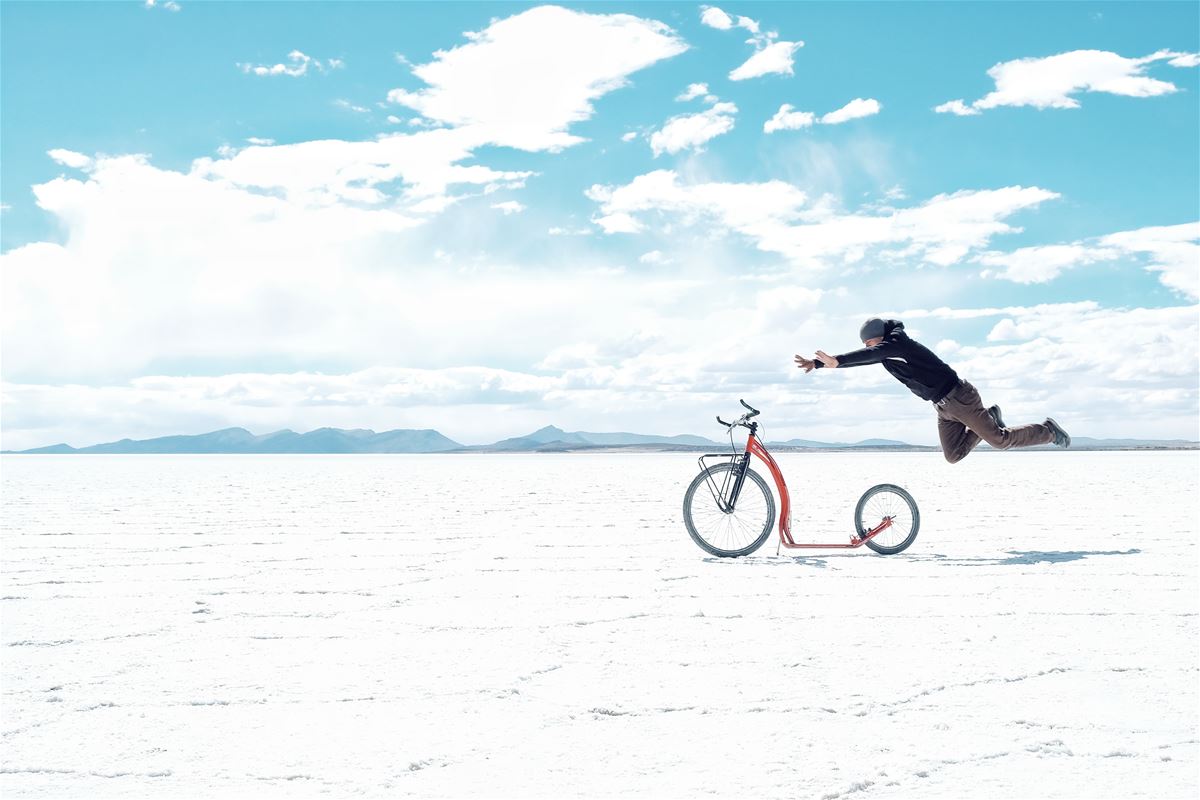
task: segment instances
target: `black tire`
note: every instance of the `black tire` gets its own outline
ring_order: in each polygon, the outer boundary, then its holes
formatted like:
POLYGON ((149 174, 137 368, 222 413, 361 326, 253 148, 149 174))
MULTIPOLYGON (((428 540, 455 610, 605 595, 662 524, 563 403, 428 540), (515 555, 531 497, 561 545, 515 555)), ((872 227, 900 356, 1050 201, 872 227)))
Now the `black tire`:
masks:
POLYGON ((752 469, 748 469, 735 512, 727 514, 718 508, 708 485, 710 477, 719 488, 729 472, 736 467, 732 464, 720 464, 702 471, 692 482, 686 491, 683 503, 684 521, 690 536, 705 551, 719 557, 738 557, 750 554, 760 547, 770 534, 776 518, 774 498, 764 479, 752 469))
POLYGON ((880 524, 886 516, 894 517, 892 525, 866 542, 866 546, 878 553, 887 555, 899 553, 909 547, 916 538, 920 525, 920 515, 916 502, 908 492, 901 487, 890 484, 881 484, 868 489, 859 500, 855 512, 855 536, 860 537, 880 524))

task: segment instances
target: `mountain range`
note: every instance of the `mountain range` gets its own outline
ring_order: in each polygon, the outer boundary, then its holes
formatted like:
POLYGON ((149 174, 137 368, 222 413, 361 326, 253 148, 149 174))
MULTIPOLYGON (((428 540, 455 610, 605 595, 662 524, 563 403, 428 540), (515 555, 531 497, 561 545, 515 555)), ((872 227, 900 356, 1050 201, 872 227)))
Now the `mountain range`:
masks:
MULTIPOLYGON (((627 450, 685 451, 723 449, 727 444, 692 435, 665 436, 628 433, 568 432, 553 426, 547 426, 524 436, 502 440, 489 445, 464 446, 433 430, 398 429, 379 433, 365 429, 321 428, 301 434, 287 429, 257 436, 239 426, 197 435, 175 435, 142 440, 123 439, 119 441, 78 448, 63 444, 5 453, 44 454, 340 454, 483 452, 559 452, 620 449, 627 450)), ((909 444, 898 440, 870 439, 854 443, 832 443, 801 439, 767 443, 767 447, 783 450, 886 450, 937 451, 937 447, 909 444)), ((1200 442, 1180 440, 1105 439, 1075 437, 1072 443, 1072 449, 1198 449, 1200 442)))

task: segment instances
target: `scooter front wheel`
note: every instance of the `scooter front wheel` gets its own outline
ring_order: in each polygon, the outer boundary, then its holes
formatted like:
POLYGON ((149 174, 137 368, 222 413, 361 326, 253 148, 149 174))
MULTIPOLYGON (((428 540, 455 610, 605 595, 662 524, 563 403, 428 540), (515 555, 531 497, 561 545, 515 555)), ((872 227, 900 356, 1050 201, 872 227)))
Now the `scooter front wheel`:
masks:
POLYGON ((684 521, 690 536, 705 551, 718 557, 737 557, 750 554, 760 547, 770 534, 776 518, 774 498, 764 479, 752 469, 748 469, 737 503, 732 511, 725 511, 718 504, 717 496, 731 487, 736 474, 730 472, 741 468, 733 464, 719 464, 702 471, 692 482, 685 494, 683 505, 684 521))
POLYGON ((896 554, 910 546, 917 536, 920 524, 920 515, 915 501, 909 493, 901 487, 890 484, 881 484, 868 489, 859 500, 855 512, 855 535, 861 537, 890 518, 892 524, 865 542, 866 546, 881 554, 896 554))

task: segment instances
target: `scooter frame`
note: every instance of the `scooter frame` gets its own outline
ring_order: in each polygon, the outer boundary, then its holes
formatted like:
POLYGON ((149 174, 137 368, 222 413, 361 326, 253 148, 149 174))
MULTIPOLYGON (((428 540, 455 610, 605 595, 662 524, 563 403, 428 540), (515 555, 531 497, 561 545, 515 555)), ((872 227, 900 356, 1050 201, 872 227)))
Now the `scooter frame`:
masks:
MULTIPOLYGON (((882 522, 874 528, 852 537, 848 543, 796 543, 791 534, 791 504, 790 495, 780 467, 757 435, 758 423, 741 421, 737 423, 726 423, 718 417, 718 421, 731 428, 739 424, 750 431, 741 457, 727 453, 702 455, 699 460, 702 470, 707 469, 704 459, 708 458, 737 459, 736 475, 728 503, 730 507, 736 506, 752 456, 757 458, 764 463, 774 479, 781 503, 778 526, 779 546, 791 549, 851 549, 860 547, 893 524, 893 517, 884 517, 882 522)), ((719 505, 723 504, 721 497, 722 492, 710 486, 719 505)), ((742 401, 742 405, 753 412, 752 416, 759 413, 742 401)))

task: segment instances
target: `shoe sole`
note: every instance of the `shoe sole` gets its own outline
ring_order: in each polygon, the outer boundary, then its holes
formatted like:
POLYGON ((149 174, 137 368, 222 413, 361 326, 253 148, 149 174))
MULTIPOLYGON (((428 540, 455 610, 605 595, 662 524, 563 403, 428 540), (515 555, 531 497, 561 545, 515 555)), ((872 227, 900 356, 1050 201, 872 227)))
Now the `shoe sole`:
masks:
POLYGON ((1056 438, 1055 444, 1059 445, 1065 449, 1070 447, 1071 439, 1069 435, 1056 421, 1051 418, 1047 418, 1046 423, 1054 433, 1056 438), (1060 437, 1064 441, 1060 444, 1058 440, 1060 437))

